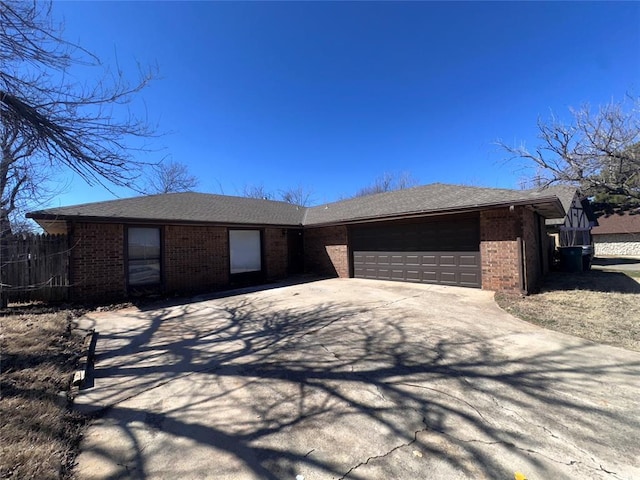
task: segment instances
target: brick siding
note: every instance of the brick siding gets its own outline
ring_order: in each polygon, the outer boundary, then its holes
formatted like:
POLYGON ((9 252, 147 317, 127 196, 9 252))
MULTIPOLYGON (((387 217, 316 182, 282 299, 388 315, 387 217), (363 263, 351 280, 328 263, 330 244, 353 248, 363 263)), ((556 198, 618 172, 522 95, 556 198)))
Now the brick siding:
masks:
POLYGON ((278 279, 286 276, 288 267, 288 230, 280 228, 265 228, 263 237, 265 258, 264 263, 267 279, 278 279))
POLYGON ((483 211, 480 215, 480 242, 482 274, 482 288, 487 290, 520 292, 519 258, 519 249, 517 238, 520 232, 520 219, 516 212, 511 212, 508 208, 483 211))
POLYGON ((347 230, 346 226, 333 226, 329 227, 309 228, 304 230, 305 269, 310 272, 321 275, 337 276, 343 278, 349 278, 349 267, 347 230))
MULTIPOLYGON (((480 243, 482 278, 482 288, 487 290, 521 292, 520 266, 520 245, 517 238, 522 238, 525 263, 526 286, 529 291, 535 289, 545 269, 538 256, 540 252, 538 231, 541 227, 534 212, 523 207, 516 207, 512 212, 507 208, 487 210, 480 213, 480 243)), ((228 228, 213 226, 179 226, 171 225, 162 227, 163 255, 163 293, 187 293, 224 288, 230 284, 228 228)), ((71 275, 72 284, 72 299, 76 301, 109 301, 127 296, 125 253, 125 226, 117 224, 77 223, 72 230, 71 275)), ((304 229, 304 245, 305 270, 312 273, 346 278, 350 276, 350 265, 347 226, 330 226, 304 229)), ((288 268, 288 230, 280 228, 264 228, 263 266, 266 279, 285 278, 288 268)), ((546 234, 541 231, 543 257, 546 250, 546 234)))
MULTIPOLYGON (((230 285, 228 231, 227 227, 207 226, 181 226, 169 225, 162 227, 162 252, 163 294, 180 293, 185 294, 220 289, 230 285)), ((74 247, 71 253, 72 299, 81 302, 106 302, 126 298, 128 294, 127 289, 125 251, 125 225, 115 224, 80 223, 75 225, 72 234, 74 247)), ((288 265, 288 242, 287 231, 280 228, 265 228, 263 238, 263 266, 268 280, 286 277, 288 265)))
POLYGON ((70 258, 71 290, 71 300, 79 302, 106 302, 126 297, 126 286, 124 256, 124 230, 122 225, 113 224, 78 223, 71 228, 71 254, 70 258))
POLYGON ((224 287, 229 284, 229 256, 227 228, 212 226, 165 226, 164 231, 164 254, 163 259, 164 281, 164 289, 166 293, 187 293, 217 289, 224 287))
POLYGON ((523 287, 520 275, 520 246, 518 238, 522 240, 522 250, 524 258, 523 268, 525 277, 524 287, 526 292, 536 291, 542 276, 546 271, 545 261, 547 248, 546 235, 543 229, 538 236, 538 229, 545 228, 536 221, 537 213, 523 207, 517 207, 512 211, 506 208, 488 210, 481 212, 480 223, 482 278, 482 288, 488 290, 514 292, 521 292, 523 287), (540 259, 539 254, 542 254, 542 265, 540 259))

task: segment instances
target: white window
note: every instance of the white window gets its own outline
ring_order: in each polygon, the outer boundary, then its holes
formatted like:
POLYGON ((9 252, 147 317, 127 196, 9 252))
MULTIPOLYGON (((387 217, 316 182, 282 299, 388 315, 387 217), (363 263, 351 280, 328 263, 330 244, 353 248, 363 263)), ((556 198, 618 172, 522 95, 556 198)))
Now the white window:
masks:
POLYGON ((132 227, 128 229, 128 275, 129 285, 133 286, 137 286, 159 284, 161 279, 160 264, 161 266, 160 228, 148 228, 132 227))
POLYGON ((261 271, 261 235, 259 230, 229 230, 230 259, 230 273, 233 274, 261 271))

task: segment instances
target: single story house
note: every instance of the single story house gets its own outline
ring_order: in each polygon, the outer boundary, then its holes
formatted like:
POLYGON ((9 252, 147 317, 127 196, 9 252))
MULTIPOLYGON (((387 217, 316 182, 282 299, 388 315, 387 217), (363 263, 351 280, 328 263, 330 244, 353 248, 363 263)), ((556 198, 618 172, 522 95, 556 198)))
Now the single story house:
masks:
POLYGON ((349 199, 312 207, 302 207, 276 201, 189 192, 146 196, 48 209, 27 214, 47 232, 68 234, 70 253, 71 298, 75 301, 106 301, 146 292, 185 293, 227 288, 233 285, 267 281, 302 272, 343 277, 368 278, 472 287, 490 290, 525 293, 533 291, 550 264, 545 219, 565 217, 565 211, 557 194, 549 190, 517 190, 471 187, 436 183, 429 185, 349 199))
POLYGON ((592 232, 596 256, 640 256, 640 209, 636 209, 629 211, 600 216, 598 219, 598 225, 592 229, 592 232))

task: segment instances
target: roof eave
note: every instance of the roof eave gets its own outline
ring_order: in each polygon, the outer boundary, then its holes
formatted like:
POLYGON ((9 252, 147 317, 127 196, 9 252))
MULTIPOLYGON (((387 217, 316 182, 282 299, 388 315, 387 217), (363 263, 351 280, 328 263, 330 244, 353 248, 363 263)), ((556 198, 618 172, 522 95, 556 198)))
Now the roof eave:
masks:
POLYGON ((48 219, 32 218, 47 234, 57 235, 55 234, 68 234, 68 225, 66 220, 58 219, 48 219))
POLYGON ((26 216, 32 219, 44 228, 43 223, 62 222, 105 223, 148 225, 174 225, 203 226, 220 226, 253 227, 288 228, 298 228, 303 225, 299 223, 240 222, 216 221, 184 220, 174 219, 161 219, 130 217, 114 217, 71 215, 59 215, 40 212, 30 212, 26 216))

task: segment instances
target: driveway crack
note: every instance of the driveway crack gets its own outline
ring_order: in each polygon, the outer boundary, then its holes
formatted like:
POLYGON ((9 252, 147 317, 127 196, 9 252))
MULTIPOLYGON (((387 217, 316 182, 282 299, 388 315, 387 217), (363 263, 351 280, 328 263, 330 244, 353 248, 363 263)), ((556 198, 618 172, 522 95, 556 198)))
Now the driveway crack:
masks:
POLYGON ((561 442, 566 445, 569 444, 574 448, 589 458, 597 467, 592 467, 582 463, 585 467, 604 472, 608 474, 616 476, 618 479, 616 472, 610 471, 604 468, 591 454, 591 453, 572 442, 555 434, 554 432, 545 426, 529 420, 524 417, 517 411, 501 404, 495 397, 491 397, 491 398, 497 407, 507 411, 518 417, 521 421, 538 428, 542 430, 551 437, 561 442))
POLYGON ((413 438, 410 442, 398 445, 383 454, 369 457, 364 461, 359 463, 351 468, 337 480, 345 480, 352 472, 361 467, 368 464, 369 462, 384 458, 390 455, 399 449, 404 448, 410 446, 416 442, 418 434, 425 431, 429 428, 425 417, 422 417, 422 423, 424 424, 424 428, 415 431, 413 438))
MULTIPOLYGON (((461 443, 478 443, 486 445, 501 445, 534 455, 537 455, 555 463, 567 466, 581 465, 584 467, 589 469, 606 473, 622 480, 615 472, 607 470, 600 464, 596 467, 591 466, 580 461, 574 460, 563 461, 536 450, 530 448, 520 447, 513 443, 508 441, 496 440, 492 441, 476 439, 462 439, 441 430, 431 430, 461 443)), ((593 462, 596 463, 595 459, 591 458, 593 462)))
POLYGON ((465 404, 475 412, 485 423, 490 424, 492 423, 481 413, 479 409, 464 399, 441 390, 435 388, 417 384, 405 382, 394 382, 393 385, 402 385, 431 391, 451 398, 457 401, 465 404))

